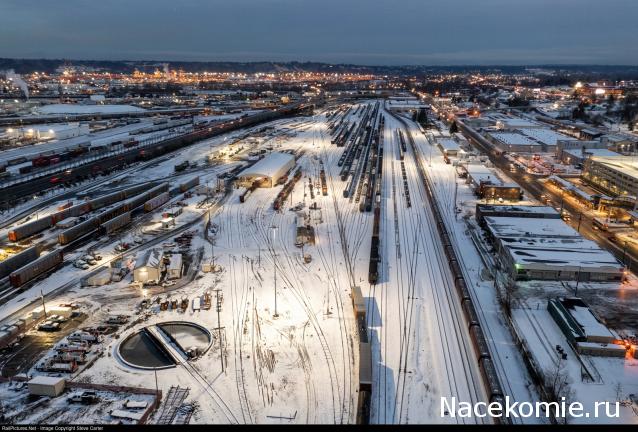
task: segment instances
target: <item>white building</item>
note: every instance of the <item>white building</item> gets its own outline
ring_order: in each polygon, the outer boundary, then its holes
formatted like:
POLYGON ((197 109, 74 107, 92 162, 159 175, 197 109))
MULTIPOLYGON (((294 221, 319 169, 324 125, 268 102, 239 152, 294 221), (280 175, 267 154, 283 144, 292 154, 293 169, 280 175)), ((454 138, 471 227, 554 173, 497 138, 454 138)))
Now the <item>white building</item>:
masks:
POLYGON ((273 152, 256 163, 252 166, 245 169, 238 174, 239 183, 244 184, 251 184, 256 181, 262 181, 261 187, 272 187, 282 177, 295 166, 295 160, 294 155, 286 153, 273 152))
POLYGON ((183 265, 182 254, 173 254, 170 258, 170 263, 168 267, 167 276, 168 279, 177 279, 181 278, 183 265))
POLYGON ((144 254, 136 260, 134 271, 134 281, 144 283, 155 281, 155 282, 159 281, 161 273, 162 253, 156 249, 151 249, 144 252, 144 254))
POLYGON ((9 137, 19 139, 50 140, 59 140, 71 138, 89 134, 89 128, 88 124, 75 122, 77 123, 57 124, 31 125, 18 128, 7 128, 6 132, 9 137))

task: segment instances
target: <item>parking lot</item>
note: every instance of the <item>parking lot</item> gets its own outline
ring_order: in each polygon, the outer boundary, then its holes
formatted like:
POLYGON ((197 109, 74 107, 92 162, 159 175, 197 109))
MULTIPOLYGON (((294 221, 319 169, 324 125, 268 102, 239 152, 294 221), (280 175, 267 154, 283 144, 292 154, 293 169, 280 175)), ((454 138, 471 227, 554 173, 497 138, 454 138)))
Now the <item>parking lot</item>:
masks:
POLYGON ((59 330, 52 332, 38 331, 37 327, 27 333, 22 340, 12 346, 0 351, 0 374, 4 377, 9 377, 21 373, 26 373, 46 351, 52 347, 58 341, 78 328, 87 318, 87 314, 80 314, 79 316, 70 318, 69 320, 61 324, 59 330))

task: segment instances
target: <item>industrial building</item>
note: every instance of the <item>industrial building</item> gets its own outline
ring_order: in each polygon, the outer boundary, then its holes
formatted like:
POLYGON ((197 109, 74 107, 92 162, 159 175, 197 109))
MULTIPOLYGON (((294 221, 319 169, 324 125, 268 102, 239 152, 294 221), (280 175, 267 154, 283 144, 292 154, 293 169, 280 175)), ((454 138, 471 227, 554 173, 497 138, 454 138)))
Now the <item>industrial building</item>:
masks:
POLYGON ((11 138, 22 139, 47 140, 59 140, 71 138, 89 134, 89 126, 85 123, 79 123, 58 124, 51 124, 33 125, 17 128, 10 128, 6 129, 7 135, 11 138))
POLYGON ((457 156, 461 150, 461 148, 458 143, 454 139, 448 138, 439 138, 436 142, 441 151, 443 152, 444 156, 453 157, 457 156))
POLYGON ((614 196, 622 196, 626 195, 635 197, 638 191, 638 162, 633 161, 631 157, 590 157, 584 163, 582 175, 582 179, 596 187, 614 196))
POLYGON ((542 128, 543 125, 537 122, 532 121, 521 118, 503 118, 496 121, 496 126, 498 129, 505 130, 523 129, 538 128, 542 128))
POLYGON ((136 260, 134 271, 134 281, 137 282, 146 283, 154 281, 156 282, 160 280, 161 273, 162 255, 161 251, 157 249, 150 249, 145 251, 141 257, 136 260))
MULTIPOLYGON (((571 138, 553 130, 546 128, 526 128, 519 131, 522 134, 538 143, 542 146, 543 152, 555 152, 559 141, 565 141, 571 138)), ((572 138, 573 142, 578 140, 572 138)))
POLYGON ((570 342, 600 343, 607 344, 611 343, 620 338, 609 329, 596 317, 582 299, 574 297, 568 298, 559 297, 548 301, 548 311, 560 328, 570 342))
POLYGON ((288 172, 294 168, 295 164, 295 156, 287 153, 273 152, 256 163, 240 172, 238 176, 238 184, 243 185, 251 185, 256 181, 260 181, 260 187, 273 187, 279 179, 285 176, 288 172))
POLYGON ((494 144, 499 149, 504 152, 539 153, 543 151, 543 146, 539 143, 528 137, 516 131, 514 132, 492 132, 487 134, 486 138, 494 144))
POLYGON ((529 218, 537 218, 560 219, 560 213, 550 206, 544 206, 506 205, 480 204, 476 204, 476 219, 479 225, 485 228, 485 217, 506 217, 529 218))
POLYGON ((584 148, 580 149, 562 149, 560 152, 560 159, 562 163, 570 165, 583 165, 586 160, 591 157, 623 157, 620 154, 604 148, 595 148, 587 149, 584 148))
POLYGON ((533 219, 531 211, 526 217, 498 216, 483 216, 483 223, 488 238, 491 242, 498 256, 503 269, 514 280, 567 280, 590 281, 622 281, 625 275, 624 268, 612 254, 600 248, 595 242, 585 239, 575 230, 559 219, 543 217, 533 219))
POLYGON ((481 198, 487 199, 498 200, 517 201, 521 199, 522 193, 520 187, 516 184, 506 184, 498 177, 494 171, 483 165, 473 164, 469 164, 463 167, 467 174, 467 183, 470 184, 475 194, 481 198))

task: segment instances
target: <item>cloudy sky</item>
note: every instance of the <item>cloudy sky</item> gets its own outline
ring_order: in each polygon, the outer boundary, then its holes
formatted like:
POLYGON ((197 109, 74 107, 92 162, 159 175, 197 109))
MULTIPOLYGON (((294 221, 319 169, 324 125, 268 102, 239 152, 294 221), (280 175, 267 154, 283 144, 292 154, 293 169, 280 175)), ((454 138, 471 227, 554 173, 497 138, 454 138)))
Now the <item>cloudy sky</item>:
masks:
POLYGON ((225 0, 0 0, 0 57, 135 60, 256 61, 264 60, 287 61, 293 60, 386 65, 411 64, 438 65, 476 64, 638 64, 638 0, 225 0))

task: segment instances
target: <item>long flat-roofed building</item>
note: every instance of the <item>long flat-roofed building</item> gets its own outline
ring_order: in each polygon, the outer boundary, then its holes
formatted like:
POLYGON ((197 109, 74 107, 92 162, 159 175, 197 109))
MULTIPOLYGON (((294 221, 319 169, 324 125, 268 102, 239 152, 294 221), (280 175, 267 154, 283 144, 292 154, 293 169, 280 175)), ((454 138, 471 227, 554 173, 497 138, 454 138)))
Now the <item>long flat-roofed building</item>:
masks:
POLYGON ((260 181, 260 187, 273 187, 281 177, 285 176, 295 165, 295 156, 287 153, 273 152, 256 163, 240 172, 238 178, 240 184, 251 184, 256 181, 260 181))
POLYGON ((634 161, 632 157, 597 157, 593 156, 585 160, 582 174, 582 178, 594 186, 614 196, 636 196, 638 192, 638 162, 634 161))
POLYGON ((512 279, 519 280, 539 279, 544 280, 614 281, 621 281, 624 276, 624 268, 612 254, 600 248, 595 242, 586 239, 560 219, 542 217, 536 218, 531 217, 534 213, 530 212, 527 217, 495 216, 483 216, 483 225, 497 253, 504 270, 512 279))

